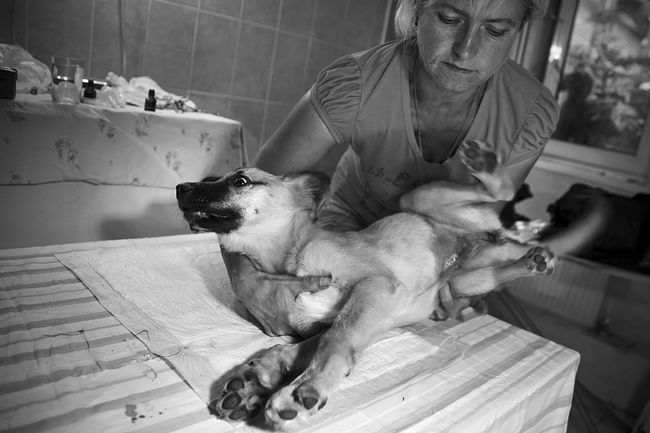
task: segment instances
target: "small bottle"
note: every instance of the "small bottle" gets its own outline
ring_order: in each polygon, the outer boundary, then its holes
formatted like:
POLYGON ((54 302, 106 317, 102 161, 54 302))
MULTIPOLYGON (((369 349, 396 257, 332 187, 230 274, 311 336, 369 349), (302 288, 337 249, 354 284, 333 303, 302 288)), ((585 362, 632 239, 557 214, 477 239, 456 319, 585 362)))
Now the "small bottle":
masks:
POLYGON ((89 99, 95 99, 96 97, 96 91, 94 87, 94 81, 89 79, 84 90, 83 97, 89 99))
POLYGON ((148 93, 148 97, 145 99, 145 103, 144 107, 145 111, 155 111, 156 109, 156 105, 155 90, 153 89, 149 89, 148 93))

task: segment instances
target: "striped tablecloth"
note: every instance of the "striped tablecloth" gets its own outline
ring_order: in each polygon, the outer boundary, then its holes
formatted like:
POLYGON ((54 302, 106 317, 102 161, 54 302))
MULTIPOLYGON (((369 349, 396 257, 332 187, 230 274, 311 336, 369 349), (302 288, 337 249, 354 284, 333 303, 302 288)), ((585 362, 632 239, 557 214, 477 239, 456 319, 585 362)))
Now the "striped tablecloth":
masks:
MULTIPOLYGON (((166 359, 156 355, 147 347, 144 333, 137 335, 107 310, 73 272, 63 265, 54 255, 63 253, 131 248, 132 252, 158 245, 204 248, 216 240, 208 235, 71 244, 0 251, 0 431, 15 432, 63 431, 68 432, 136 432, 262 431, 244 424, 231 424, 212 418, 199 394, 181 376, 184 367, 175 368, 173 356, 166 359)), ((465 321, 425 322, 397 331, 371 347, 351 376, 356 382, 345 382, 306 431, 423 432, 562 432, 566 429, 579 357, 578 353, 486 315, 465 321), (426 344, 426 350, 404 354, 394 345, 414 343, 415 339, 426 344), (362 370, 382 356, 387 357, 379 365, 390 366, 380 373, 362 370)))

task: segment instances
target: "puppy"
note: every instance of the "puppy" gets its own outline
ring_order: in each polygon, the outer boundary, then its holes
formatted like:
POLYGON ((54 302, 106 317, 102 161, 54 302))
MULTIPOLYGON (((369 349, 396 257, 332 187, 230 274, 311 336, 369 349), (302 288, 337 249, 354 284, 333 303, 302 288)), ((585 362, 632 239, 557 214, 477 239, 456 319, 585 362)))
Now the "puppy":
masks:
POLYGON ((479 182, 471 186, 439 181, 420 186, 400 199, 402 212, 383 218, 362 231, 341 233, 326 231, 315 223, 315 209, 326 187, 321 176, 307 173, 277 177, 255 168, 237 168, 219 180, 177 185, 177 201, 192 230, 216 232, 225 251, 247 254, 261 269, 271 273, 331 276, 333 284, 324 290, 298 294, 294 310, 299 335, 309 335, 324 324, 329 324, 323 332, 298 343, 275 345, 225 378, 222 395, 211 404, 217 414, 226 419, 237 420, 253 417, 263 408, 267 420, 275 428, 290 429, 301 425, 322 408, 342 377, 350 373, 360 353, 387 330, 427 319, 433 312, 437 293, 442 285, 449 283, 460 296, 468 296, 486 293, 502 283, 516 278, 551 272, 556 263, 552 253, 541 247, 531 248, 501 240, 493 242, 488 234, 497 234, 503 229, 493 205, 499 200, 510 200, 515 192, 494 152, 481 142, 469 141, 460 146, 461 160, 479 182))

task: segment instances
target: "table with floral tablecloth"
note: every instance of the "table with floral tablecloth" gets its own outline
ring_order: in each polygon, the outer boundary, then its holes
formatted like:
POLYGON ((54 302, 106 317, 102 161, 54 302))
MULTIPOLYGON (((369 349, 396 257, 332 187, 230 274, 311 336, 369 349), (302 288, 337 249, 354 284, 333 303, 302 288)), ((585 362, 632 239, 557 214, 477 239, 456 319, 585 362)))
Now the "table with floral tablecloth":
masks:
POLYGON ((149 212, 152 203, 165 203, 166 208, 172 206, 174 188, 179 182, 199 180, 209 174, 222 174, 247 162, 240 122, 213 114, 164 110, 151 112, 129 106, 117 110, 83 103, 74 106, 54 104, 48 94, 32 95, 19 93, 14 100, 0 100, 0 199, 4 209, 0 218, 0 247, 39 245, 57 242, 83 241, 177 233, 180 221, 174 221, 174 229, 162 228, 166 216, 153 216, 154 226, 149 231, 145 214, 149 212), (119 221, 141 217, 136 230, 121 230, 134 224, 107 223, 106 216, 116 214, 119 221), (44 214, 48 223, 42 223, 44 214), (85 214, 92 218, 80 218, 85 214))

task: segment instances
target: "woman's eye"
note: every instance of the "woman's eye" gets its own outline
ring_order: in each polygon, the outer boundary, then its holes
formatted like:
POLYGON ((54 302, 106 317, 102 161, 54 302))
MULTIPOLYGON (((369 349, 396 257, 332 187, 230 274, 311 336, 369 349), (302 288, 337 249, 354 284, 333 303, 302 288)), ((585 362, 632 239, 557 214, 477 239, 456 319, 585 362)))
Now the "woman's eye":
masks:
POLYGON ((238 176, 240 177, 235 178, 233 182, 234 185, 238 187, 241 187, 246 185, 249 183, 249 179, 243 176, 238 176))
POLYGON ((507 30, 502 29, 498 29, 490 27, 486 27, 486 30, 488 34, 494 37, 500 37, 506 34, 507 32, 507 30))
POLYGON ((446 15, 441 13, 437 15, 440 21, 446 24, 457 24, 461 22, 460 18, 456 16, 446 15))

